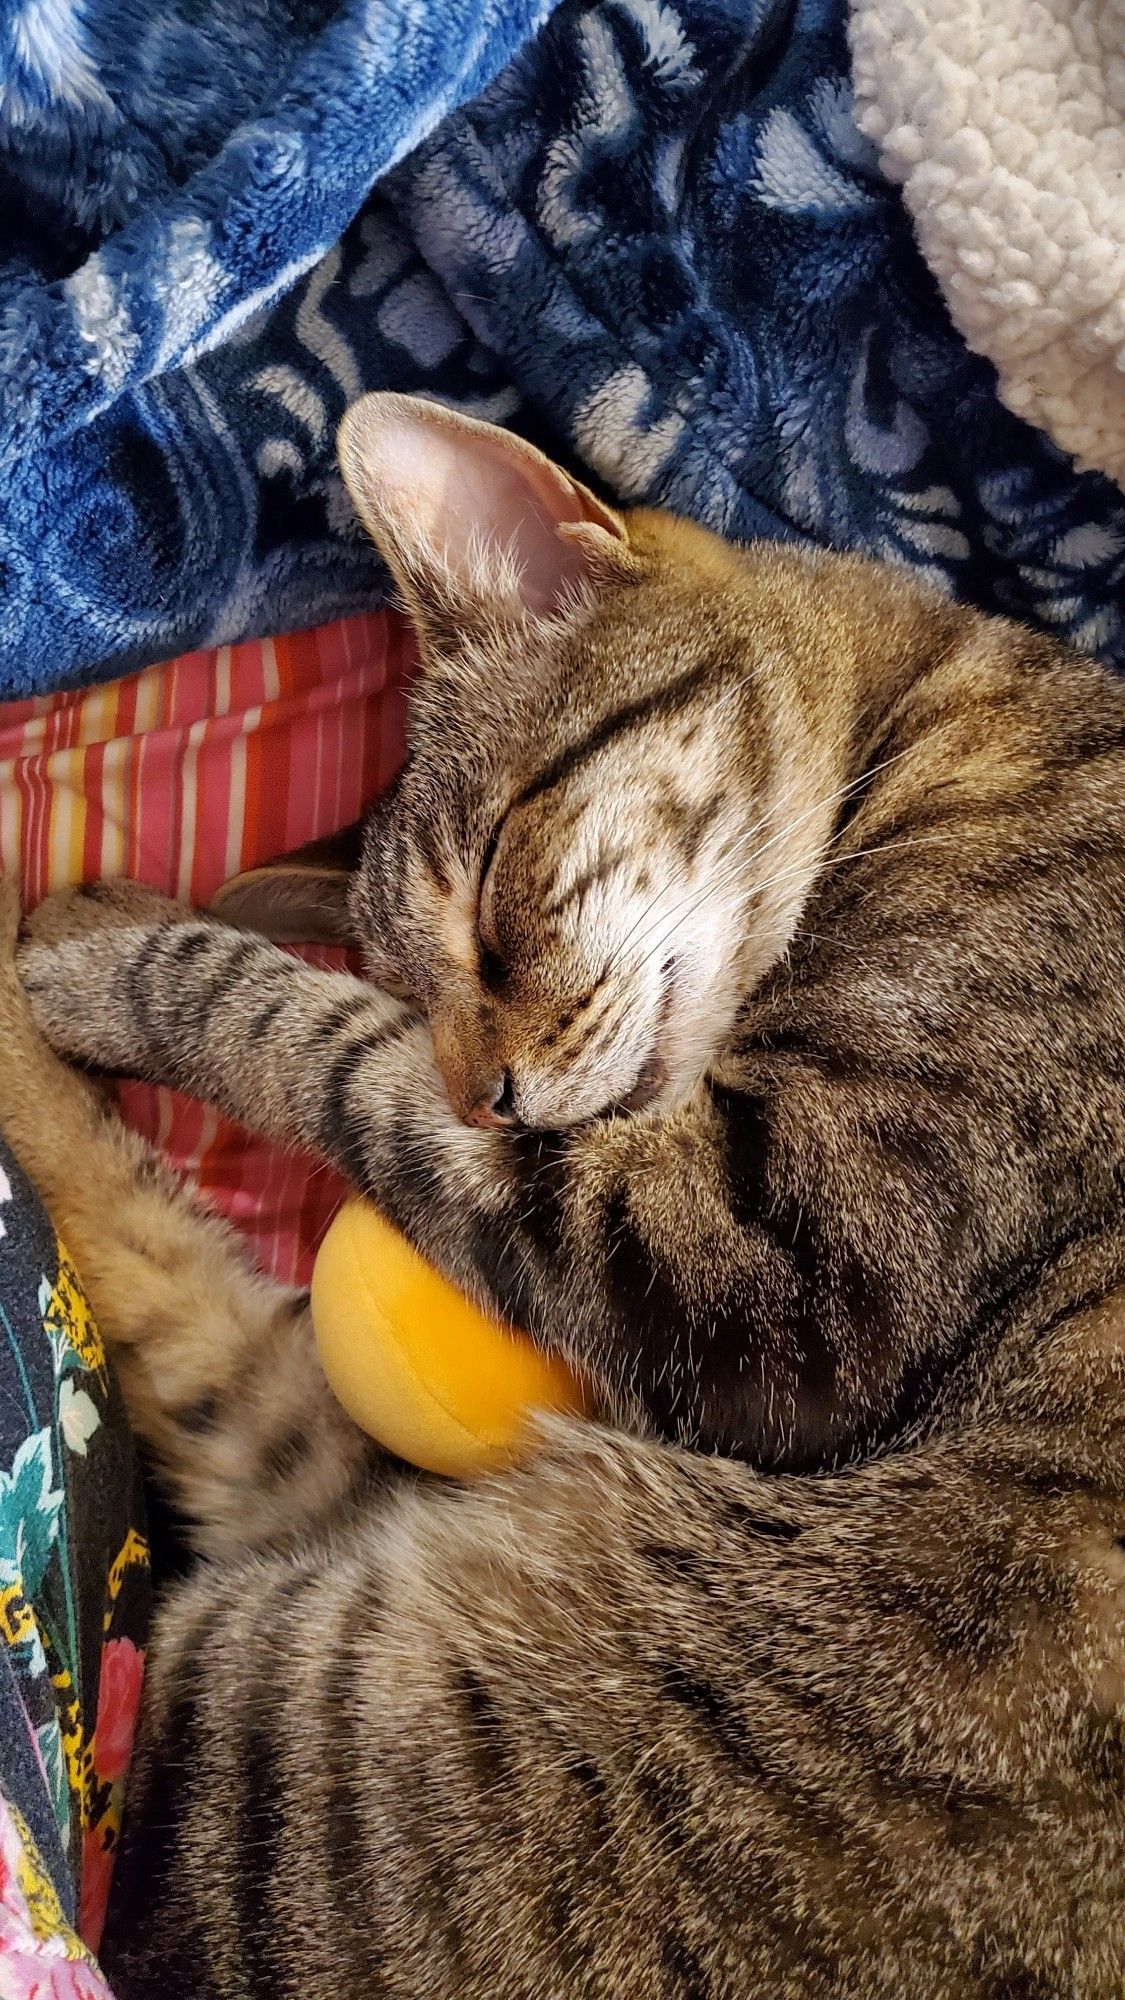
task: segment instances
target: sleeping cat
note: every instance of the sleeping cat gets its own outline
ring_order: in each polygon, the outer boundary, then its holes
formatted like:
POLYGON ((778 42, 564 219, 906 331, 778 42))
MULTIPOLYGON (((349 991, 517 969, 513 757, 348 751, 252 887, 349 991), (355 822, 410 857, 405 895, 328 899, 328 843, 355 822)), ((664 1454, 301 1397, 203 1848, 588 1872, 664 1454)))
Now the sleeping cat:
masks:
POLYGON ((210 1560, 170 1592, 160 1619, 106 1958, 118 1995, 436 2000, 969 2000, 1110 2000, 1125 1984, 1125 694, 1095 666, 858 560, 732 547, 651 513, 618 516, 518 440, 424 404, 375 396, 345 419, 340 462, 419 629, 424 661, 403 775, 368 823, 349 902, 373 978, 409 999, 310 969, 266 943, 124 884, 50 900, 26 924, 16 980, 12 891, 0 988, 0 1121, 55 1213, 115 1351, 130 1407, 210 1560), (248 1275, 234 1246, 39 1037, 73 1059, 195 1089, 253 1127, 319 1148, 461 1283, 586 1371, 603 1421, 551 1424, 528 1467, 469 1491, 422 1480, 380 1459, 330 1400, 311 1352, 305 1299, 248 1275))

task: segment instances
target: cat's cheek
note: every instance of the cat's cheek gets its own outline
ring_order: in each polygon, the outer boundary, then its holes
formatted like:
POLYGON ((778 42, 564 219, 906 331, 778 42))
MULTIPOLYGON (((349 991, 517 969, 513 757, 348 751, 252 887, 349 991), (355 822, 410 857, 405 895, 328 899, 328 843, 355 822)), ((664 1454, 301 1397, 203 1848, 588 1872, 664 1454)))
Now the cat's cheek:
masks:
POLYGON ((724 927, 716 922, 714 935, 696 940, 677 957, 675 1003, 670 1013, 664 1049, 673 1094, 689 1095, 729 1045, 747 990, 737 963, 724 948, 724 927))

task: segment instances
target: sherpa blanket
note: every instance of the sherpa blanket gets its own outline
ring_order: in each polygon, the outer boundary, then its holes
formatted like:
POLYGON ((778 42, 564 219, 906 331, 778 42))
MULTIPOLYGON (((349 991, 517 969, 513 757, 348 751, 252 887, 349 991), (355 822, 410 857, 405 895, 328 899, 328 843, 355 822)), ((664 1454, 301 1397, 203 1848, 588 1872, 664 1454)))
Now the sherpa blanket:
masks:
POLYGON ((0 695, 95 679, 198 644, 308 624, 378 601, 382 575, 345 505, 332 453, 343 404, 366 386, 416 389, 516 423, 623 499, 665 502, 732 536, 797 535, 892 557, 983 604, 1019 614, 1125 665, 1125 496, 1003 405, 990 363, 968 351, 915 244, 906 210, 852 117, 844 0, 564 0, 347 0, 4 0, 0 29, 0 695))
POLYGON ((967 11, 963 0, 852 0, 854 62, 860 125, 879 145, 883 166, 902 187, 924 254, 967 341, 996 364, 1004 402, 1050 433, 1080 463, 1125 482, 1125 5, 1116 0, 979 0, 967 11))

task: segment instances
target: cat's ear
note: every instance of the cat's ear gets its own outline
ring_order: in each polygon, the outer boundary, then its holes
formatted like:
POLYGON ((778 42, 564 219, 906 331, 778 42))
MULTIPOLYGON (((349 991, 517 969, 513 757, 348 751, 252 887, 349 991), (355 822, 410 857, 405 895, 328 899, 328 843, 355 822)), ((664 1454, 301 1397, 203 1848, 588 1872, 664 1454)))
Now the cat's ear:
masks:
POLYGON ((246 871, 222 885, 211 900, 211 911, 225 922, 259 934, 279 944, 302 943, 348 944, 354 940, 348 907, 348 891, 361 854, 362 820, 342 831, 246 871))
POLYGON ((636 573, 623 520, 610 508, 531 445, 508 432, 423 400, 387 392, 365 395, 346 412, 338 437, 339 464, 353 504, 392 571, 405 605, 427 638, 455 645, 458 634, 511 615, 550 616, 576 593, 619 587, 636 573))

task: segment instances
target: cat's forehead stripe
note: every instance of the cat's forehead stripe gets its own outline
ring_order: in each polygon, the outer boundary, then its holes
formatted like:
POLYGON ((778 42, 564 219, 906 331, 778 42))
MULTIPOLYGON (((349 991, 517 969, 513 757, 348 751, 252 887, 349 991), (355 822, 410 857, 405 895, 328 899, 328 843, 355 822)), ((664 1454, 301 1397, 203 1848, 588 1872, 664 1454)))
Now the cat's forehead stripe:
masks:
POLYGON ((443 895, 452 894, 453 885, 437 835, 438 830, 435 822, 427 816, 421 816, 414 829, 414 836, 421 859, 436 886, 443 895))
POLYGON ((669 683, 611 712, 581 739, 562 752, 512 800, 513 808, 530 803, 565 781, 586 762, 618 737, 652 720, 675 712, 683 702, 724 672, 728 664, 723 658, 712 658, 698 664, 669 683))
POLYGON ((621 868, 629 863, 633 855, 633 849, 618 845, 602 851, 594 862, 583 870, 567 888, 556 893, 545 906, 543 914, 547 918, 556 918, 576 904, 581 904, 592 889, 608 880, 621 868))

